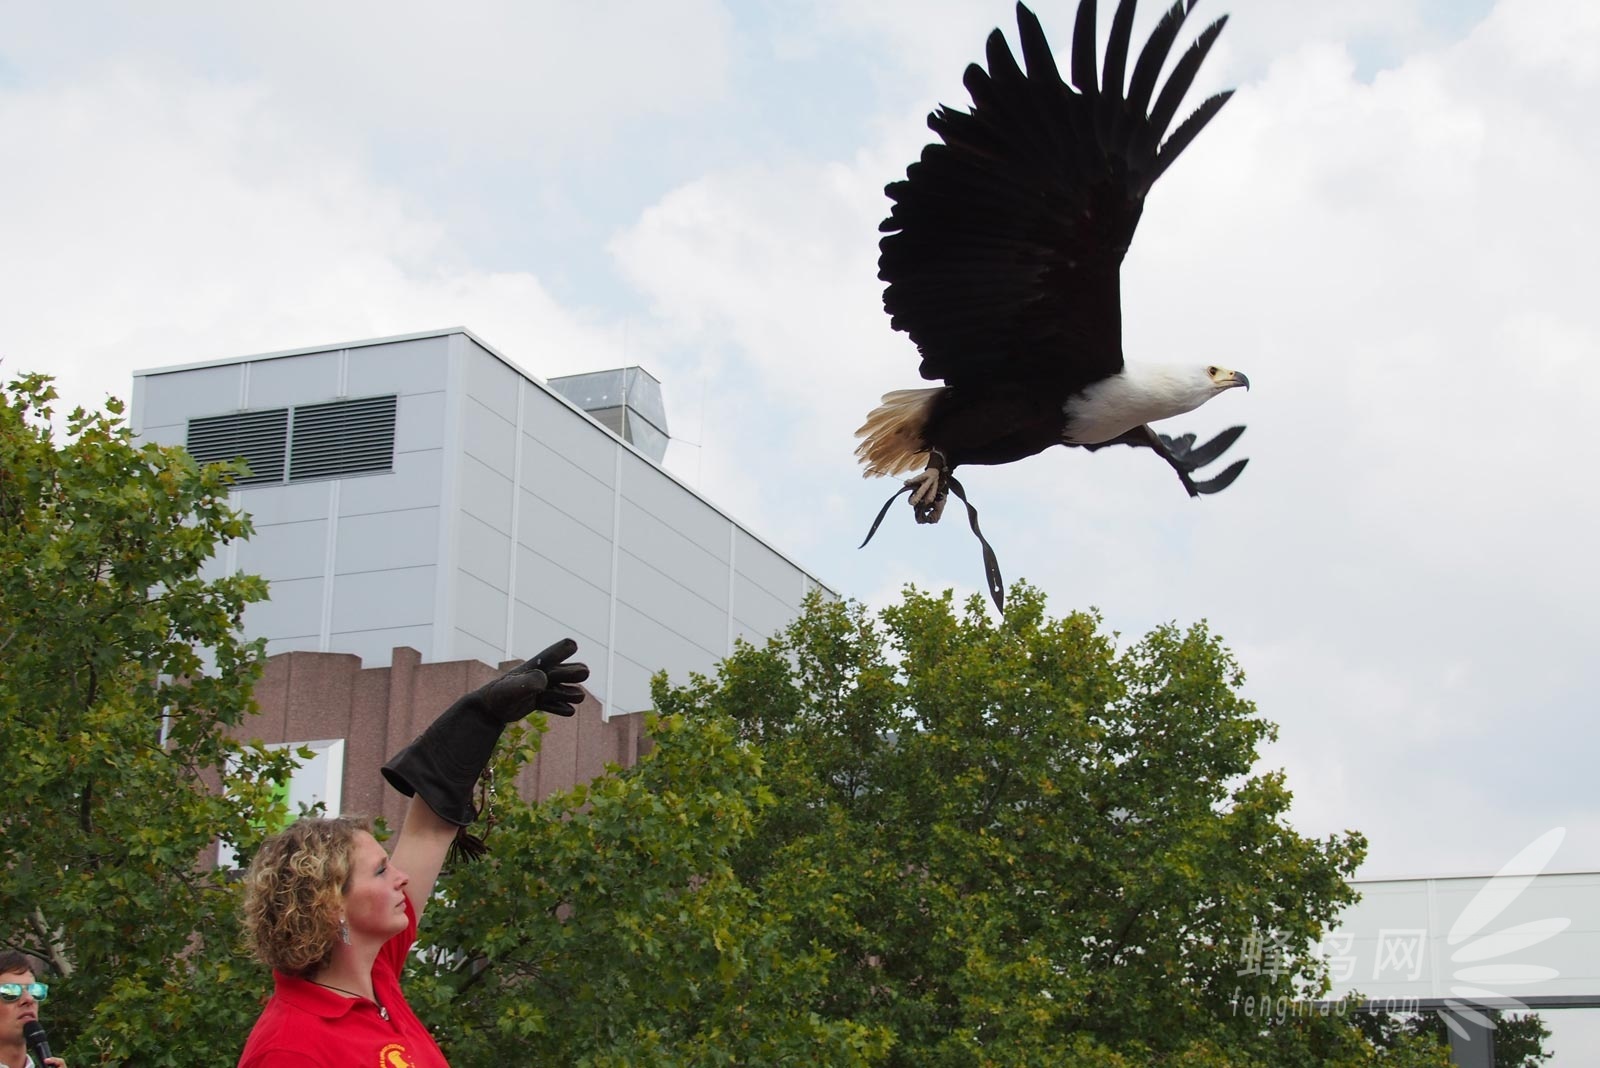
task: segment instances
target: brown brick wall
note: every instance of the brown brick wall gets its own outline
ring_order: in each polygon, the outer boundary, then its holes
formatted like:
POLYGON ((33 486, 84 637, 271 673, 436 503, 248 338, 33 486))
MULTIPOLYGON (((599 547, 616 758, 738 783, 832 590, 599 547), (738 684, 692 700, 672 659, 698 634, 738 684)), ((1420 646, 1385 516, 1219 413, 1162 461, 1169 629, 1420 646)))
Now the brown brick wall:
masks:
MULTIPOLYGON (((379 770, 383 762, 418 734, 457 698, 496 677, 517 660, 493 668, 475 660, 424 664, 418 651, 405 646, 393 649, 390 667, 363 667, 360 658, 348 654, 292 652, 270 657, 254 692, 260 711, 231 732, 239 740, 275 743, 345 738, 342 802, 344 812, 384 817, 392 828, 402 823, 406 799, 386 785, 379 770)), ((608 763, 631 768, 649 747, 642 728, 642 714, 633 713, 602 720, 600 703, 588 695, 571 718, 550 716, 539 757, 521 772, 516 783, 522 796, 534 801, 602 775, 608 763)))

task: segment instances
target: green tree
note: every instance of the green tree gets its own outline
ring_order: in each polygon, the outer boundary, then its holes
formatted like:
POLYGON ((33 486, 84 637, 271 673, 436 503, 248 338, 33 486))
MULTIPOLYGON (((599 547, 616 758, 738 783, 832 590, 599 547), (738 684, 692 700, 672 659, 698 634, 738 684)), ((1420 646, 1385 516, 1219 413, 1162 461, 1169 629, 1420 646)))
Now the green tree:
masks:
POLYGON ((228 465, 200 469, 182 449, 135 444, 114 398, 103 414, 76 410, 66 419, 67 441, 56 443, 48 378, 27 375, 0 390, 0 779, 7 797, 0 814, 0 942, 48 960, 53 971, 50 1021, 55 1044, 72 1063, 191 1066, 219 1064, 218 1049, 235 1050, 270 982, 260 972, 239 983, 233 893, 222 874, 199 862, 214 838, 247 848, 274 813, 271 784, 286 777, 288 756, 239 747, 224 734, 249 711, 261 650, 234 637, 245 605, 265 596, 264 583, 241 575, 204 581, 201 566, 226 541, 249 534, 249 522, 227 506, 228 465))
MULTIPOLYGON (((1505 1013, 1496 1009, 1478 1010, 1495 1021, 1494 1058, 1496 1068, 1538 1068, 1554 1054, 1546 1051, 1545 1043, 1550 1037, 1550 1030, 1537 1013, 1505 1013)), ((1448 1024, 1438 1012, 1399 1014, 1381 1012, 1363 1015, 1360 1022, 1364 1032, 1379 1048, 1393 1048, 1406 1036, 1427 1036, 1443 1046, 1449 1042, 1448 1024)))
MULTIPOLYGON (((731 721, 764 758, 763 783, 774 799, 730 857, 741 886, 786 920, 794 947, 819 947, 833 954, 831 976, 816 1009, 821 1017, 881 1027, 895 1038, 887 1063, 906 1066, 1360 1064, 1381 1056, 1345 1017, 1306 1012, 1301 996, 1323 980, 1307 951, 1353 893, 1346 884, 1365 848, 1357 833, 1312 840, 1293 832, 1284 819, 1291 798, 1280 773, 1256 773, 1257 745, 1274 731, 1238 693, 1243 672, 1206 626, 1163 626, 1122 650, 1091 613, 1048 619, 1039 592, 1019 584, 998 623, 976 596, 958 613, 952 598, 911 591, 876 620, 859 604, 812 601, 805 615, 763 647, 741 646, 712 678, 655 691, 659 710, 691 720, 731 721), (1302 1009, 1268 1017, 1263 1003, 1302 1009), (1262 943, 1279 948, 1270 958, 1250 955, 1262 943)), ((1387 1064, 1441 1064, 1443 1053, 1430 1041, 1408 1041, 1382 1057, 1387 1064)))
MULTIPOLYGON (((441 884, 442 906, 428 910, 425 955, 440 966, 408 980, 408 1001, 435 1029, 452 1064, 462 1068, 522 1063, 593 1067, 812 1064, 862 1066, 878 1058, 888 1043, 884 1031, 815 1011, 825 998, 833 959, 825 949, 796 942, 785 915, 740 882, 730 860, 771 798, 761 783, 759 755, 723 722, 669 717, 650 720, 655 752, 640 765, 533 806, 510 797, 495 801, 489 857, 449 872, 441 884)), ((502 780, 532 755, 537 737, 514 727, 494 774, 502 780)))
MULTIPOLYGON (((1497 1020, 1495 1039, 1495 1059, 1497 1068, 1538 1068, 1553 1055, 1545 1050, 1545 1042, 1550 1036, 1549 1028, 1537 1014, 1505 1014, 1496 1010, 1491 1013, 1497 1020)), ((1441 1022, 1431 1032, 1442 1041, 1446 1040, 1441 1022)))

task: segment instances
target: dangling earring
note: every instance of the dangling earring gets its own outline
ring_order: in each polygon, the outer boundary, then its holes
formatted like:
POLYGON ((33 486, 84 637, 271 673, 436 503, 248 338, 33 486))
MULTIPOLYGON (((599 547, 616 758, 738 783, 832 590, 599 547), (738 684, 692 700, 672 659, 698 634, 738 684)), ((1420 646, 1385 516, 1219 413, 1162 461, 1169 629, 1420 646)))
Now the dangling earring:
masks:
POLYGON ((351 940, 349 928, 346 919, 342 917, 339 923, 339 935, 342 942, 347 945, 351 945, 351 940))

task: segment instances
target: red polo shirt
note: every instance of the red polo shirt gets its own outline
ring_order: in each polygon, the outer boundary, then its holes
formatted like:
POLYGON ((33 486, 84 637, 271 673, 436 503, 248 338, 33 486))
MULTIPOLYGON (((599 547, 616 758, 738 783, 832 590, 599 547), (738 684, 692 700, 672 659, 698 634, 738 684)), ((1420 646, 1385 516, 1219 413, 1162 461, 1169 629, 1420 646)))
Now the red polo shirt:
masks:
POLYGON ((376 1005, 364 999, 350 998, 301 978, 274 971, 274 990, 246 1043, 237 1068, 449 1068, 442 1052, 403 998, 399 979, 417 931, 416 915, 408 898, 406 904, 407 928, 383 945, 372 969, 373 990, 390 1017, 384 1021, 376 1005))

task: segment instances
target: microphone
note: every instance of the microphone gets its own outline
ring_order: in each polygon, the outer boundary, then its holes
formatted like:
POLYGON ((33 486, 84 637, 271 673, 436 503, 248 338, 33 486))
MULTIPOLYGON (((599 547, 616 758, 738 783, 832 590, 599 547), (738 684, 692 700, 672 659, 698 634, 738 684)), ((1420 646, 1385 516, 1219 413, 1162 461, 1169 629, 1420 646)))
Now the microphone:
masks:
POLYGON ((52 1056, 44 1028, 35 1020, 23 1024, 23 1035, 31 1056, 38 1068, 44 1068, 44 1062, 52 1056))

